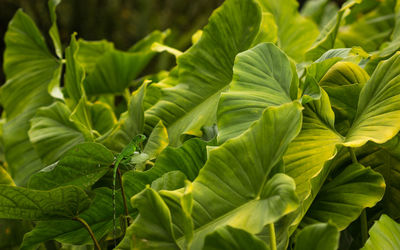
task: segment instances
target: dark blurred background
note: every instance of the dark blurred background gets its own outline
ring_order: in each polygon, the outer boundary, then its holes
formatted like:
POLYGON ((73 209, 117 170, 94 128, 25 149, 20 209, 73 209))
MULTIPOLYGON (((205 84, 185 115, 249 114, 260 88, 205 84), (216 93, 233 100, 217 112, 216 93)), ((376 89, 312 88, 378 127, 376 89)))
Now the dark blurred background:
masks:
MULTIPOLYGON (((74 31, 78 33, 78 37, 88 40, 95 40, 106 39, 114 42, 116 48, 124 50, 157 28, 159 30, 171 29, 171 34, 166 42, 179 49, 184 49, 190 45, 191 35, 206 24, 211 12, 221 4, 224 0, 198 0, 194 1, 182 0, 63 0, 57 9, 58 22, 61 39, 64 46, 69 43, 70 36, 74 31)), ((47 6, 47 0, 0 0, 0 37, 1 67, 4 53, 4 36, 9 22, 17 10, 21 8, 32 17, 39 28, 49 41, 47 32, 51 24, 47 6)), ((4 81, 4 75, 1 69, 0 78, 0 86, 4 81)))
MULTIPOLYGON (((69 37, 75 30, 79 37, 89 40, 106 39, 113 42, 118 49, 126 49, 155 29, 162 30, 170 28, 172 32, 166 42, 176 48, 183 50, 190 46, 191 36, 196 30, 203 27, 207 22, 208 18, 213 10, 222 4, 223 0, 197 0, 193 1, 187 0, 65 0, 57 7, 58 23, 63 46, 69 43, 69 37)), ((4 48, 4 36, 7 26, 17 9, 21 8, 32 17, 49 42, 47 31, 51 25, 47 7, 47 0, 0 0, 0 63, 1 67, 0 76, 0 85, 5 81, 2 66, 4 48)), ((306 0, 300 0, 301 6, 306 0)))

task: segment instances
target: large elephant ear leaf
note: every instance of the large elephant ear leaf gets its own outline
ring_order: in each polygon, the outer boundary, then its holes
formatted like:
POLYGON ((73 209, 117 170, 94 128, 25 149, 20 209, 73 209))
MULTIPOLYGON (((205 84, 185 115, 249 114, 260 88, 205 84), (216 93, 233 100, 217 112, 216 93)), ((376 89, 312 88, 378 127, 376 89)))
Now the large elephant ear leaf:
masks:
POLYGON ((370 76, 361 67, 354 63, 350 62, 342 62, 337 63, 331 67, 321 80, 319 84, 328 93, 332 106, 336 113, 345 118, 346 126, 348 122, 352 122, 357 111, 357 107, 361 89, 368 80, 370 76))
POLYGON ((132 206, 138 209, 140 214, 137 218, 134 223, 129 229, 133 236, 131 240, 131 246, 140 249, 165 249, 178 250, 180 249, 176 243, 174 233, 172 227, 171 215, 168 207, 157 192, 150 188, 147 188, 132 198, 132 206))
POLYGON ((78 51, 78 57, 80 61, 81 59, 86 72, 87 70, 88 75, 85 79, 84 84, 85 90, 88 96, 107 94, 122 94, 126 88, 130 86, 132 82, 147 65, 157 52, 151 49, 151 45, 156 42, 159 43, 163 43, 169 32, 154 31, 146 37, 133 46, 127 51, 122 51, 115 49, 113 45, 104 41, 86 42, 81 39, 80 43, 85 45, 82 51, 78 51))
POLYGON ((387 215, 383 214, 380 218, 372 227, 369 231, 370 238, 367 241, 365 245, 361 250, 373 250, 378 249, 393 250, 400 249, 400 225, 394 221, 387 215))
MULTIPOLYGON (((21 246, 21 250, 30 250, 37 249, 41 243, 54 239, 61 243, 76 245, 81 245, 92 244, 92 240, 86 229, 78 221, 72 220, 52 220, 50 221, 43 221, 37 222, 35 228, 31 231, 25 234, 23 242, 21 246)), ((93 231, 96 239, 101 239, 113 230, 113 221, 112 190, 103 187, 93 190, 94 197, 90 207, 78 216, 88 223, 93 231)), ((116 197, 116 211, 118 216, 124 213, 123 204, 121 193, 117 193, 116 197)))
POLYGON ((372 152, 368 154, 359 154, 358 159, 360 163, 366 166, 371 166, 372 169, 380 173, 384 177, 386 186, 385 193, 382 201, 380 202, 383 207, 382 211, 389 216, 394 219, 400 219, 400 207, 397 205, 400 204, 400 175, 398 174, 400 171, 399 148, 400 150, 399 138, 399 134, 386 143, 378 146, 371 144, 365 147, 363 147, 366 152, 372 152), (369 149, 371 145, 372 149, 369 149))
POLYGON ((337 152, 336 145, 341 143, 343 139, 341 135, 337 133, 334 127, 334 114, 332 110, 328 95, 322 90, 320 99, 307 104, 303 112, 303 123, 301 132, 290 144, 287 151, 284 156, 285 169, 285 173, 295 179, 296 185, 296 192, 301 200, 310 195, 310 180, 318 174, 322 169, 326 161, 333 158, 337 152))
POLYGON ((90 206, 90 200, 86 193, 80 188, 73 186, 67 186, 54 189, 47 191, 32 190, 21 187, 16 187, 4 185, 0 185, 0 218, 13 219, 38 220, 71 219, 75 217, 85 210, 90 206))
MULTIPOLYGON (((221 146, 209 152, 209 159, 193 183, 193 208, 192 217, 195 225, 192 249, 201 249, 206 235, 211 232, 218 226, 230 225, 254 233, 260 232, 265 225, 274 222, 287 213, 296 209, 298 200, 294 192, 294 181, 285 174, 275 174, 272 178, 268 177, 271 171, 279 162, 288 145, 299 132, 301 123, 301 105, 296 102, 276 107, 271 107, 265 110, 260 120, 242 135, 228 141, 221 146)), ((183 241, 181 236, 177 242, 183 241)))
MULTIPOLYGON (((297 101, 277 107, 271 107, 265 110, 260 120, 252 125, 250 129, 240 136, 227 141, 222 145, 210 151, 208 160, 192 184, 193 209, 191 215, 194 225, 193 238, 190 249, 202 249, 205 237, 219 227, 227 225, 244 230, 254 234, 259 232, 268 224, 273 223, 286 214, 297 208, 298 200, 295 194, 295 183, 289 176, 280 173, 270 176, 272 169, 281 162, 282 157, 288 145, 299 132, 301 124, 301 106, 297 101)), ((173 226, 176 242, 179 246, 183 246, 187 240, 181 230, 176 230, 173 226)), ((171 222, 176 222, 175 209, 168 201, 172 217, 171 222)), ((128 234, 124 239, 134 239, 136 235, 128 234)), ((150 242, 154 239, 146 239, 150 242)))
POLYGON ((400 129, 400 125, 399 121, 400 117, 400 52, 398 52, 387 60, 380 63, 369 80, 365 85, 360 94, 356 115, 354 121, 347 134, 344 145, 350 147, 360 147, 370 140, 380 144, 387 141, 397 134, 400 129))
POLYGON ((69 120, 71 113, 68 107, 64 104, 60 102, 54 102, 52 105, 38 109, 34 117, 30 120, 31 124, 31 127, 28 133, 30 140, 36 151, 41 158, 44 164, 51 164, 58 160, 63 154, 75 145, 85 141, 84 135, 79 130, 77 126, 73 122, 69 120))
POLYGON ((72 185, 84 188, 89 188, 104 175, 109 171, 110 167, 114 160, 112 152, 100 144, 87 142, 77 145, 69 150, 56 165, 54 169, 47 171, 42 171, 33 175, 29 180, 28 187, 33 189, 46 190, 61 186, 72 185))
POLYGON ((182 134, 198 136, 202 135, 201 127, 212 125, 216 122, 216 109, 220 94, 232 80, 232 69, 235 57, 239 53, 249 48, 258 32, 261 19, 261 12, 259 6, 252 0, 228 0, 218 9, 214 12, 203 32, 201 39, 186 52, 178 57, 179 83, 174 87, 163 89, 164 94, 160 101, 146 112, 146 123, 154 127, 161 119, 168 130, 171 145, 179 145, 182 134))
POLYGON ((3 66, 7 81, 0 89, 0 96, 2 105, 6 115, 6 122, 3 128, 3 136, 6 160, 10 168, 10 172, 17 185, 24 185, 31 174, 42 167, 41 162, 30 143, 27 132, 29 129, 29 122, 38 107, 45 106, 51 103, 52 99, 48 92, 48 86, 55 79, 59 79, 60 63, 50 52, 47 47, 44 39, 30 17, 20 10, 15 15, 11 21, 5 36, 6 49, 4 55, 4 62, 3 66))
POLYGON ((370 168, 366 168, 359 164, 353 164, 346 167, 346 169, 331 181, 323 186, 303 219, 302 223, 306 224, 310 224, 318 222, 326 222, 331 221, 341 230, 345 229, 351 222, 357 219, 363 209, 367 207, 373 207, 376 203, 382 199, 385 191, 385 183, 382 175, 374 171, 370 168))
POLYGON ((206 237, 204 246, 203 250, 218 250, 223 249, 240 250, 244 249, 261 250, 265 250, 269 249, 266 244, 255 236, 244 230, 239 229, 229 226, 224 226, 226 227, 221 227, 217 229, 206 237))
POLYGON ((318 35, 318 28, 315 23, 299 14, 298 9, 298 2, 295 0, 258 0, 264 11, 272 14, 277 27, 277 44, 285 53, 298 62, 303 61, 305 53, 318 35))
POLYGON ((285 54, 277 47, 271 43, 263 43, 251 49, 241 53, 236 57, 233 69, 233 80, 230 87, 230 91, 221 94, 221 99, 217 111, 219 132, 218 139, 220 144, 229 139, 239 135, 249 128, 251 124, 258 120, 261 116, 265 108, 271 106, 278 106, 282 104, 291 102, 290 90, 292 79, 292 72, 289 60, 285 54))
POLYGON ((327 250, 334 250, 338 249, 339 245, 339 238, 340 234, 338 229, 333 225, 329 223, 315 223, 317 224, 310 225, 301 230, 296 237, 295 250, 318 250, 322 249, 327 250))

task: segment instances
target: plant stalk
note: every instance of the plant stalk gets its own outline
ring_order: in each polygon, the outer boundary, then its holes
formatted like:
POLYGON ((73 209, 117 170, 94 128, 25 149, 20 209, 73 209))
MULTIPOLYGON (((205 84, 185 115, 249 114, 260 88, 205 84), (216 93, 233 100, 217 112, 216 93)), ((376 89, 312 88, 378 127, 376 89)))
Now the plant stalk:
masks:
POLYGON ((88 225, 86 221, 79 217, 77 217, 73 218, 73 219, 81 223, 86 229, 89 233, 94 243, 95 247, 97 250, 101 250, 100 246, 98 242, 95 237, 93 232, 89 225, 88 225))
POLYGON ((275 231, 274 223, 270 223, 272 224, 269 224, 270 238, 270 249, 273 250, 277 250, 276 242, 276 238, 275 231))
POLYGON ((361 240, 362 246, 364 245, 368 238, 368 231, 367 218, 366 211, 364 208, 360 216, 361 230, 361 240))
POLYGON ((122 182, 122 175, 120 170, 118 167, 117 172, 117 173, 119 180, 121 188, 121 192, 123 200, 125 215, 125 225, 127 228, 129 222, 128 217, 129 217, 129 213, 128 209, 127 202, 125 194, 124 189, 122 182))
POLYGON ((353 163, 358 163, 358 161, 356 155, 354 151, 351 147, 347 148, 349 149, 350 155, 353 163))

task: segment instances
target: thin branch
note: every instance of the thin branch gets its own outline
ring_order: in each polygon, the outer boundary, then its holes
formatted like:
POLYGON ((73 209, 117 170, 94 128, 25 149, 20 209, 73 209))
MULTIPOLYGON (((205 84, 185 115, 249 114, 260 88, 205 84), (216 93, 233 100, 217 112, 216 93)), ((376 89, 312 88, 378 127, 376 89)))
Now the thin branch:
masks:
POLYGON ((125 219, 126 224, 125 225, 127 228, 129 221, 128 222, 129 213, 127 203, 127 202, 123 185, 122 180, 122 175, 120 170, 118 167, 117 172, 121 188, 121 192, 123 200, 124 207, 125 213, 126 218, 125 219))
POLYGON ((79 217, 77 217, 73 218, 73 219, 81 223, 86 229, 89 233, 94 243, 95 247, 97 250, 101 250, 100 246, 98 242, 95 237, 93 232, 89 225, 88 225, 86 221, 79 217))

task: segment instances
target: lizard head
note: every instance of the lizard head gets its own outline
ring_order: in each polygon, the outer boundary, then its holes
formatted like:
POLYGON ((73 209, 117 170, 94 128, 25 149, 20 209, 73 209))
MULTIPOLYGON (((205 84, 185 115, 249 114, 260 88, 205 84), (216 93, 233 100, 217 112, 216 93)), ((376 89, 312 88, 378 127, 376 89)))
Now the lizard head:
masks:
POLYGON ((146 136, 142 134, 138 134, 140 135, 136 135, 133 140, 137 143, 140 143, 145 141, 146 140, 146 136))

